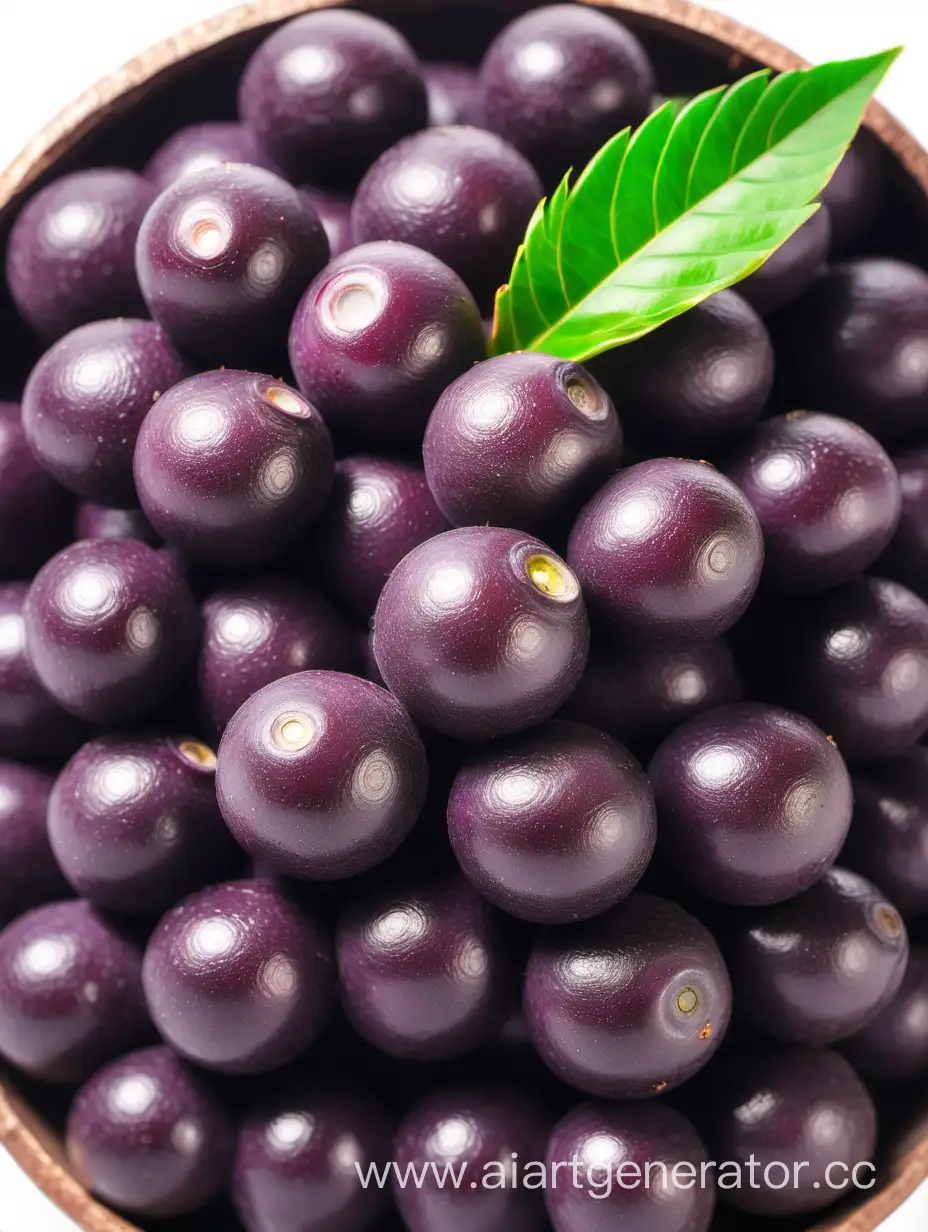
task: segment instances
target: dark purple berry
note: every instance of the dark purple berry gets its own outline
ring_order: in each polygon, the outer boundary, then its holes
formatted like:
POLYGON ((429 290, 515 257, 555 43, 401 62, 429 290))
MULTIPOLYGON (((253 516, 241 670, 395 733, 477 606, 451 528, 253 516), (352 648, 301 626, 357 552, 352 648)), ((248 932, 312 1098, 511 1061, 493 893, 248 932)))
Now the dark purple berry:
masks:
POLYGON ((877 574, 901 582, 924 598, 928 596, 928 447, 918 447, 894 457, 893 461, 898 475, 901 491, 901 516, 894 536, 874 567, 877 574))
POLYGON ((286 874, 309 880, 333 880, 360 873, 383 861, 409 833, 424 803, 428 774, 425 752, 417 731, 399 702, 383 688, 354 676, 328 671, 310 671, 288 676, 262 688, 242 705, 226 727, 220 744, 217 789, 220 806, 233 835, 250 854, 263 858, 286 874))
POLYGON ((349 632, 334 609, 316 592, 287 579, 270 579, 214 592, 202 606, 204 631, 197 680, 200 709, 213 732, 221 733, 240 706, 259 689, 282 677, 306 670, 348 671, 354 666, 356 651, 349 632))
POLYGON ((575 515, 583 501, 618 467, 622 449, 622 432, 611 400, 580 365, 538 353, 520 352, 490 359, 465 373, 442 393, 429 420, 423 444, 424 469, 436 501, 452 523, 457 526, 487 524, 541 531, 575 515))
POLYGON ((156 708, 174 689, 193 657, 199 632, 199 620, 195 602, 187 585, 167 556, 135 540, 90 540, 78 542, 56 555, 39 571, 26 596, 23 611, 28 657, 41 683, 64 708, 87 721, 111 724, 146 714, 156 708))
POLYGON ((578 173, 599 148, 622 128, 639 123, 648 113, 654 86, 653 73, 644 49, 632 33, 610 15, 566 4, 545 6, 510 23, 489 47, 480 70, 483 121, 522 151, 539 169, 548 183, 558 180, 572 166, 578 173))
POLYGON ((142 965, 146 1002, 161 1036, 180 1054, 205 1068, 231 1074, 260 1074, 293 1060, 317 1037, 328 1016, 334 990, 330 943, 318 924, 271 880, 255 879, 216 884, 190 896, 163 917, 149 940, 142 965))
POLYGON ((870 227, 880 207, 884 193, 884 179, 881 150, 873 135, 862 130, 848 149, 820 196, 830 214, 833 252, 842 254, 852 247, 870 227))
POLYGON ((247 1232, 366 1232, 387 1202, 387 1193, 371 1181, 364 1185, 370 1169, 384 1170, 391 1155, 390 1128, 385 1112, 367 1095, 348 1087, 327 1085, 323 1087, 302 1087, 264 1099, 247 1113, 238 1133, 233 1182, 234 1203, 247 1232))
POLYGON ((121 318, 87 324, 59 339, 34 367, 25 388, 22 408, 23 424, 30 446, 44 468, 64 486, 86 500, 127 508, 137 505, 133 477, 133 454, 140 425, 155 401, 171 387, 189 375, 190 369, 162 328, 154 322, 121 318))
POLYGON ((318 411, 291 387, 268 376, 236 370, 203 372, 174 387, 153 406, 140 430, 135 456, 135 479, 142 508, 152 525, 169 543, 208 563, 239 567, 263 563, 278 556, 299 539, 321 512, 331 487, 334 466, 331 439, 318 411))
POLYGON ((237 849, 223 824, 216 799, 214 776, 216 761, 213 751, 197 740, 108 735, 86 744, 59 774, 48 808, 48 832, 59 866, 76 891, 102 909, 132 915, 158 915, 204 883, 221 879, 235 869, 237 849))
POLYGON ((74 539, 135 539, 153 546, 160 546, 162 542, 139 509, 122 509, 103 506, 84 501, 78 507, 74 525, 74 539))
POLYGON ((853 422, 830 415, 806 412, 794 412, 764 421, 754 429, 726 467, 726 473, 747 497, 761 524, 765 548, 763 582, 778 590, 803 593, 824 590, 853 578, 871 566, 890 541, 898 523, 901 509, 900 483, 890 458, 877 440, 853 422))
POLYGON ((695 452, 715 446, 759 419, 771 392, 774 368, 773 348, 767 330, 754 309, 734 291, 721 291, 627 347, 616 348, 590 364, 591 371, 612 398, 621 415, 623 426, 632 441, 646 445, 651 453, 666 453, 676 449, 695 452))
POLYGON ((68 541, 73 504, 68 494, 37 461, 29 446, 19 405, 0 401, 0 578, 29 577, 54 552, 68 541))
POLYGON ((351 199, 308 187, 301 190, 303 194, 317 214, 328 239, 331 259, 335 259, 354 246, 350 220, 351 210, 351 199))
POLYGON ((928 748, 920 745, 907 752, 881 763, 861 768, 854 776, 854 815, 849 835, 840 857, 841 864, 865 875, 877 885, 904 916, 914 916, 928 910, 928 748))
POLYGON ((708 1232, 715 1204, 714 1172, 707 1170, 709 1184, 702 1180, 709 1153, 694 1128, 678 1111, 661 1104, 624 1105, 588 1102, 573 1109, 555 1126, 544 1153, 549 1182, 544 1195, 555 1232, 708 1232))
POLYGON ((427 101, 421 67, 408 43, 396 30, 379 20, 357 12, 328 11, 305 14, 285 24, 263 41, 246 66, 239 88, 239 114, 277 162, 294 181, 340 186, 353 184, 376 157, 402 137, 426 125, 427 101))
POLYGON ((400 1176, 410 1169, 426 1178, 421 1186, 394 1182, 394 1197, 405 1227, 411 1232, 543 1232, 545 1225, 542 1194, 539 1189, 525 1186, 519 1180, 524 1164, 541 1159, 547 1120, 544 1112, 522 1093, 510 1088, 468 1085, 436 1089, 413 1106, 398 1128, 394 1151, 400 1176), (463 1182, 459 1187, 439 1181, 446 1168, 461 1174, 463 1182))
POLYGON ((563 923, 597 916, 627 896, 645 871, 657 838, 653 793, 638 763, 621 745, 603 733, 576 723, 552 722, 472 755, 457 774, 448 804, 448 828, 454 852, 469 880, 495 905, 520 918, 547 923, 563 923))
POLYGON ((390 886, 352 897, 344 908, 337 931, 336 948, 343 1003, 354 1028, 373 1045, 390 1055, 424 1061, 458 1057, 480 1046, 497 1032, 511 1009, 509 957, 496 914, 462 876, 442 876, 437 879, 395 888, 390 886))
POLYGON ((55 860, 46 829, 47 800, 55 779, 50 773, 28 766, 0 760, 0 927, 27 910, 66 896, 69 888, 55 860))
POLYGON ((104 1201, 130 1214, 158 1218, 194 1211, 215 1196, 226 1185, 231 1169, 234 1140, 231 1119, 199 1079, 168 1047, 160 1046, 133 1052, 103 1067, 77 1093, 68 1116, 66 1143, 70 1164, 80 1182, 104 1201))
POLYGON ((137 280, 134 260, 136 237, 143 218, 156 193, 154 187, 134 171, 107 168, 79 171, 60 177, 39 191, 23 208, 12 229, 7 247, 6 278, 17 309, 37 334, 50 342, 86 322, 120 316, 144 315, 144 304, 137 280))
POLYGON ((383 678, 416 720, 441 732, 464 739, 497 737, 527 728, 547 719, 568 698, 583 672, 588 649, 588 623, 578 581, 566 564, 541 542, 519 532, 483 526, 445 532, 417 547, 399 563, 384 588, 374 618, 374 654, 383 678))
POLYGON ((715 1159, 735 1165, 719 1172, 721 1201, 752 1216, 785 1216, 822 1209, 853 1189, 855 1179, 864 1190, 875 1180, 876 1113, 871 1097, 850 1065, 837 1053, 824 1049, 755 1050, 736 1057, 720 1070, 710 1090, 709 1116, 712 1128, 709 1140, 715 1159))
POLYGON ((898 912, 870 881, 843 868, 833 867, 815 886, 789 901, 743 913, 726 933, 738 1013, 755 1028, 787 1042, 826 1045, 858 1032, 887 1005, 898 990, 906 968, 908 949, 906 928, 898 912))
POLYGON ((151 314, 179 346, 215 364, 239 366, 277 356, 279 345, 302 293, 329 258, 329 243, 317 214, 303 194, 271 171, 244 164, 223 164, 188 175, 164 190, 147 213, 139 234, 136 257, 139 281, 151 314))
POLYGON ((360 182, 352 207, 352 232, 357 242, 400 240, 431 253, 460 274, 482 308, 491 305, 497 288, 506 281, 516 251, 544 191, 534 168, 518 151, 495 134, 466 125, 426 129, 407 138, 381 156, 360 182))
POLYGON ((928 1070, 928 951, 914 948, 910 953, 905 975, 899 989, 891 1001, 859 1032, 844 1042, 841 1051, 863 1077, 872 1080, 906 1081, 921 1078, 928 1070))
POLYGON ((289 341, 290 361, 300 387, 321 412, 334 433, 354 441, 394 446, 419 443, 432 407, 448 384, 486 356, 486 344, 479 312, 463 281, 437 258, 403 243, 362 244, 331 263, 306 291, 292 322, 289 341))
POLYGON ((675 458, 660 458, 638 464, 616 474, 584 508, 572 529, 567 559, 576 573, 591 611, 607 622, 612 636, 634 646, 685 645, 717 637, 740 620, 756 590, 763 562, 763 539, 757 519, 745 497, 731 482, 707 464, 675 458))
POLYGON ((480 125, 481 108, 479 79, 476 70, 467 65, 451 62, 434 62, 423 65, 428 101, 429 124, 435 127, 464 124, 480 125))
POLYGON ((722 639, 680 650, 643 650, 594 645, 579 684, 559 714, 607 732, 624 744, 650 749, 683 722, 708 709, 742 700, 742 685, 731 650, 722 639))
POLYGON ((88 903, 78 900, 43 905, 17 918, 0 933, 0 1055, 32 1076, 48 1082, 72 1083, 83 1080, 107 1059, 145 1041, 151 1029, 142 994, 140 952, 88 903))
POLYGON ((827 206, 822 206, 752 274, 738 284, 738 292, 761 316, 765 316, 792 303, 808 289, 828 258, 831 239, 831 223, 827 206))
POLYGON ((915 266, 878 256, 837 265, 822 273, 791 313, 780 356, 797 403, 855 420, 883 442, 913 440, 924 434, 926 400, 928 392, 928 273, 915 266))
POLYGON ((157 149, 144 168, 143 174, 154 186, 159 193, 176 181, 186 176, 227 163, 251 164, 276 173, 278 169, 251 131, 239 122, 213 121, 189 125, 176 131, 157 149))
POLYGON ((548 930, 537 938, 526 971, 523 1007, 531 1038, 542 1059, 561 1079, 585 1091, 610 1098, 639 1099, 669 1091, 688 1079, 707 1063, 723 1039, 731 1014, 731 989, 723 958, 707 929, 675 903, 648 894, 634 893, 606 915, 573 927, 548 930))
POLYGON ((763 905, 793 897, 816 882, 837 857, 850 826, 853 802, 850 775, 834 743, 804 717, 769 705, 744 703, 708 711, 678 728, 661 744, 648 771, 656 796, 663 857, 683 880, 710 898, 739 905, 763 905))

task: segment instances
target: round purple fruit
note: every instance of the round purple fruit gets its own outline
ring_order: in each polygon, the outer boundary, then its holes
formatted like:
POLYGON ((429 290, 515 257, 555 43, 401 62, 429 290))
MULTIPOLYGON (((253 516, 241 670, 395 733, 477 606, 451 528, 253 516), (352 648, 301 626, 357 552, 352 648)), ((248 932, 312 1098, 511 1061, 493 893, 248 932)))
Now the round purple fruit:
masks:
POLYGON ((762 317, 777 311, 797 300, 810 286, 827 261, 831 242, 831 222, 828 207, 820 204, 820 208, 753 273, 738 284, 738 292, 762 317))
POLYGON ((15 403, 0 402, 0 578, 29 578, 45 560, 68 541, 73 505, 69 495, 37 460, 29 445, 20 407, 15 403))
POLYGON ((224 121, 209 121, 183 127, 172 134, 156 151, 145 166, 143 173, 159 193, 179 179, 192 174, 227 163, 249 164, 274 172, 278 170, 251 130, 239 123, 224 121))
POLYGON ((53 776, 46 771, 0 759, 0 927, 28 910, 67 895, 68 887, 52 852, 46 826, 48 800, 54 781, 53 776))
POLYGON ((842 1044, 841 1051, 863 1077, 870 1080, 902 1082, 921 1078, 928 1070, 928 950, 915 948, 911 952, 903 981, 892 1000, 861 1030, 842 1044))

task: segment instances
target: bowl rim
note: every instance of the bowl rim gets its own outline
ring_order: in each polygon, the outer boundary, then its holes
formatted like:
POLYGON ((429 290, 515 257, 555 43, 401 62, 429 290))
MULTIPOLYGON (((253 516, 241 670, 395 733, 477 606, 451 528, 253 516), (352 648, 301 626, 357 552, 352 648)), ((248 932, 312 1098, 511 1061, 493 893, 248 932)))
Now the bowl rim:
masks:
MULTIPOLYGON (((341 6, 351 0, 252 0, 195 24, 155 44, 80 94, 47 123, 0 173, 0 216, 40 177, 115 110, 127 110, 148 85, 186 59, 246 33, 313 10, 341 6)), ((85 1232, 141 1232, 138 1228, 95 1200, 68 1169, 61 1148, 15 1092, 0 1080, 0 1143, 41 1191, 85 1232)), ((705 8, 691 0, 579 0, 585 4, 639 16, 730 50, 729 67, 735 71, 743 60, 752 59, 779 71, 807 66, 808 62, 779 42, 726 15, 705 8)), ((871 1232, 928 1178, 928 1112, 904 1139, 891 1164, 891 1180, 854 1210, 829 1215, 811 1232, 871 1232)), ((881 103, 870 101, 864 123, 890 149, 928 199, 928 151, 881 103)))

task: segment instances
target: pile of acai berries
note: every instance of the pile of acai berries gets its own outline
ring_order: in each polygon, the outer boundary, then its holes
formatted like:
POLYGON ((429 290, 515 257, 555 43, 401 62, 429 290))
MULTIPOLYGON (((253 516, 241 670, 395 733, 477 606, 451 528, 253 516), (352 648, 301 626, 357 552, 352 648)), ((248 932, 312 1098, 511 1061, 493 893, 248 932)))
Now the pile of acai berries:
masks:
POLYGON ((317 10, 277 29, 255 50, 240 79, 238 120, 179 130, 143 168, 78 170, 43 186, 21 209, 9 236, 5 274, 18 314, 47 348, 13 404, 0 409, 0 779, 0 1053, 13 1067, 68 1094, 67 1147, 74 1174, 105 1202, 143 1224, 204 1209, 191 1226, 267 1232, 704 1232, 714 1221, 811 1212, 872 1185, 878 1093, 928 1073, 928 951, 908 948, 928 898, 928 504, 928 286, 928 274, 902 260, 858 255, 878 231, 885 176, 875 142, 854 142, 810 221, 749 279, 586 367, 535 351, 486 357, 493 302, 540 197, 617 131, 649 115, 659 83, 637 37, 603 11, 560 4, 521 15, 494 38, 479 68, 422 62, 399 32, 357 11, 317 10))

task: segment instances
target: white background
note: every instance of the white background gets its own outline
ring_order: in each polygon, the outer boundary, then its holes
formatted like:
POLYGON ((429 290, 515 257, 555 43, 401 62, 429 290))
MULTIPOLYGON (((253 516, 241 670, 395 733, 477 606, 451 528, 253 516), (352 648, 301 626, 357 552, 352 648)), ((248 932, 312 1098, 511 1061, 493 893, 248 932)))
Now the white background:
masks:
MULTIPOLYGON (((228 0, 0 0, 0 167, 5 166, 33 134, 77 94, 155 42, 229 6, 228 0)), ((903 43, 907 48, 878 96, 928 145, 928 5, 925 0, 716 0, 703 2, 761 30, 814 61, 865 54, 903 43)), ((74 1232, 74 1227, 27 1180, 0 1149, 0 1232, 74 1232)), ((928 1227, 928 1184, 885 1224, 880 1232, 924 1232, 928 1227)))

